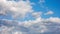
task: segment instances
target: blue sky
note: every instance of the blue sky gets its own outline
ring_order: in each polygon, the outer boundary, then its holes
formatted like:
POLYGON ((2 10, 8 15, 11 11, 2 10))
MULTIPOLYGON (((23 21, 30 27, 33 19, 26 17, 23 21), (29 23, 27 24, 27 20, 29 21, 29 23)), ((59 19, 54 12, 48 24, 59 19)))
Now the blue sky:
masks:
POLYGON ((0 34, 60 34, 60 0, 0 0, 0 34))
POLYGON ((45 3, 43 4, 44 8, 41 8, 39 3, 38 2, 40 1, 36 0, 31 0, 31 1, 36 3, 35 7, 34 5, 33 8, 35 11, 41 11, 42 9, 43 12, 47 12, 46 9, 47 11, 46 7, 49 9, 47 10, 52 10, 55 14, 52 16, 56 17, 60 17, 59 12, 60 14, 60 0, 45 0, 45 3))

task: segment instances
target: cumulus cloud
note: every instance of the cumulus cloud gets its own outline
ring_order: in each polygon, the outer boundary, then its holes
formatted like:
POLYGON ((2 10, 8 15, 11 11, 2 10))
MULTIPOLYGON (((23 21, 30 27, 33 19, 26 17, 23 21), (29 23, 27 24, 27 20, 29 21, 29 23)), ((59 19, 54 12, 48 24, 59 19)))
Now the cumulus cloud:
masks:
POLYGON ((51 18, 45 19, 41 18, 37 18, 36 20, 32 20, 20 22, 16 21, 6 20, 0 20, 0 33, 3 34, 42 34, 50 32, 52 34, 54 32, 59 33, 58 32, 59 32, 58 29, 60 29, 60 23, 59 23, 55 21, 54 20, 56 19, 58 22, 60 19, 59 18, 55 18, 53 17, 51 18), (52 19, 52 21, 50 20, 51 19, 52 19), (56 32, 56 31, 57 31, 57 32, 56 32))
MULTIPOLYGON (((53 34, 55 33, 53 32, 58 33, 60 32, 60 18, 56 17, 52 17, 45 19, 41 17, 42 13, 43 12, 33 12, 31 4, 29 1, 29 0, 24 1, 22 0, 18 0, 18 2, 17 2, 13 0, 0 0, 0 15, 7 15, 11 14, 14 19, 18 18, 19 17, 23 17, 23 18, 27 15, 25 14, 31 13, 31 14, 35 19, 36 20, 32 20, 20 21, 19 22, 15 20, 10 20, 4 19, 0 19, 0 34, 45 34, 48 33, 46 34, 52 33, 50 34, 54 33, 53 34)), ((47 11, 49 12, 45 13, 45 15, 49 15, 54 13, 51 11, 47 11)), ((44 0, 40 0, 40 2, 44 2, 44 0)), ((30 16, 29 15, 29 17, 30 17, 30 16)))
POLYGON ((20 17, 25 17, 26 14, 33 11, 32 8, 31 4, 29 3, 31 2, 20 0, 19 2, 13 1, 4 0, 0 0, 0 14, 5 15, 11 14, 13 18, 20 17))
POLYGON ((60 23, 60 18, 56 17, 51 17, 48 19, 47 20, 51 22, 55 22, 60 23))
POLYGON ((33 11, 32 16, 36 18, 41 17, 42 13, 43 12, 34 12, 33 11))
MULTIPOLYGON (((5 34, 6 33, 6 34, 11 34, 12 33, 12 34, 18 34, 18 33, 21 34, 22 33, 22 34, 34 34, 35 33, 35 34, 42 33, 47 30, 46 27, 44 25, 40 24, 40 22, 38 22, 38 19, 37 20, 35 20, 36 22, 33 21, 27 21, 27 23, 26 22, 21 22, 21 24, 19 24, 20 22, 17 22, 15 23, 14 21, 12 21, 11 22, 6 20, 2 20, 0 22, 1 27, 0 28, 2 29, 0 30, 2 34, 5 34), (33 23, 32 22, 33 22, 33 23), (17 23, 17 24, 16 24, 17 23), (41 28, 40 27, 41 27, 41 28), (21 32, 21 33, 20 32, 21 32)), ((40 21, 40 20, 39 21, 40 21)))
POLYGON ((54 12, 50 10, 51 11, 49 11, 43 15, 50 15, 54 13, 54 12))

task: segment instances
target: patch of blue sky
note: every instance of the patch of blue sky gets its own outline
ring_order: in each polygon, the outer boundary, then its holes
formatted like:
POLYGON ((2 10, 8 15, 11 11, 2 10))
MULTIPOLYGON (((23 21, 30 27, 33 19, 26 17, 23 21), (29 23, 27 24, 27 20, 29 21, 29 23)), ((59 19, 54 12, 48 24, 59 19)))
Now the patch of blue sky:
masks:
POLYGON ((54 17, 60 17, 59 13, 60 15, 60 0, 46 0, 44 4, 41 5, 45 8, 40 7, 42 6, 37 3, 38 1, 35 0, 35 5, 33 5, 33 9, 38 12, 38 11, 47 12, 49 11, 47 10, 51 10, 55 13, 52 15, 47 15, 49 16, 42 15, 44 16, 41 16, 45 18, 46 16, 46 18, 51 16, 54 17))
POLYGON ((55 13, 53 16, 58 17, 60 17, 59 13, 60 15, 60 0, 46 0, 46 6, 55 13))

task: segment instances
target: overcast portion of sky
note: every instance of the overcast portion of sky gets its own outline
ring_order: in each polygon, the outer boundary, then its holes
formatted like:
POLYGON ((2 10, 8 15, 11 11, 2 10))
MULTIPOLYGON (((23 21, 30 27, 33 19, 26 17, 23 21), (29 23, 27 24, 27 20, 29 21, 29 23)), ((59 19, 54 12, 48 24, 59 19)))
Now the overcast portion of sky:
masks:
POLYGON ((0 0, 0 34, 60 34, 60 0, 0 0))

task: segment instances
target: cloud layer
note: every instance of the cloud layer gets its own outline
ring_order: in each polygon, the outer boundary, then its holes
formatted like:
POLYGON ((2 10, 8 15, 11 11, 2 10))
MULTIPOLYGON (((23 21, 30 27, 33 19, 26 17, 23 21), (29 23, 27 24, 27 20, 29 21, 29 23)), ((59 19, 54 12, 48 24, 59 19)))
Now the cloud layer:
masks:
POLYGON ((58 21, 59 22, 54 21, 54 19, 59 20, 60 20, 59 18, 57 18, 51 17, 53 18, 48 18, 48 20, 46 19, 37 18, 36 20, 32 20, 21 22, 14 21, 8 20, 0 20, 0 34, 43 34, 48 33, 48 32, 52 34, 55 33, 59 33, 60 31, 60 22, 58 21), (53 19, 52 21, 50 20, 53 19))

